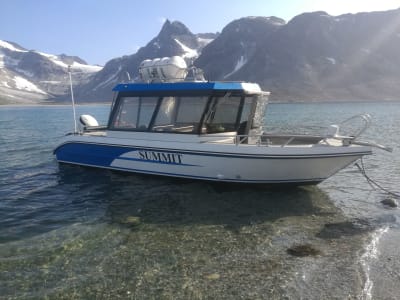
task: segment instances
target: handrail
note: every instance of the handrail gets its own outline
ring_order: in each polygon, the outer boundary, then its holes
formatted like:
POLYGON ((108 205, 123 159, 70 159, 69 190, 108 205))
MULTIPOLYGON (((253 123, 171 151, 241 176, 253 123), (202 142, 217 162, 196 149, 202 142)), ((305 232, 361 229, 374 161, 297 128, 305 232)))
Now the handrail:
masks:
POLYGON ((377 143, 372 142, 360 141, 356 140, 358 141, 353 141, 352 144, 363 146, 368 146, 373 147, 389 152, 393 152, 393 148, 392 147, 388 147, 377 143))
POLYGON ((341 122, 337 125, 332 125, 330 126, 336 129, 336 131, 333 137, 333 138, 337 138, 341 139, 342 138, 352 138, 353 140, 357 138, 363 133, 364 133, 366 129, 370 126, 371 122, 371 116, 367 113, 363 114, 355 115, 341 122), (343 125, 352 121, 360 118, 363 122, 364 120, 364 126, 359 129, 356 133, 348 136, 344 136, 340 135, 340 130, 343 125))
MULTIPOLYGON (((310 145, 308 144, 317 145, 317 144, 322 145, 325 143, 329 145, 330 144, 328 141, 329 137, 324 136, 300 135, 292 134, 294 135, 269 135, 260 134, 256 135, 232 135, 218 136, 222 139, 219 141, 213 140, 215 142, 230 143, 226 141, 226 138, 234 138, 233 143, 237 146, 243 144, 247 139, 252 138, 256 138, 251 145, 260 146, 264 146, 269 147, 272 145, 283 148, 292 145, 310 145), (271 138, 278 138, 283 140, 280 143, 272 144, 267 137, 271 138), (296 140, 300 141, 298 144, 294 143, 296 140), (265 137, 265 141, 261 140, 265 137)), ((352 137, 347 137, 343 136, 342 138, 337 137, 333 139, 341 140, 343 146, 357 145, 362 146, 368 146, 391 152, 394 150, 390 147, 386 146, 372 142, 363 141, 359 141, 352 137)), ((203 143, 212 142, 212 141, 203 141, 203 143)))
POLYGON ((203 143, 213 142, 220 143, 232 143, 236 145, 246 144, 251 138, 252 140, 251 145, 263 146, 267 146, 267 147, 272 145, 277 146, 284 147, 295 144, 296 140, 298 141, 298 144, 318 144, 318 142, 322 141, 325 137, 321 135, 310 135, 288 134, 271 135, 263 134, 237 135, 235 134, 231 134, 227 135, 221 135, 215 136, 211 135, 210 136, 201 136, 207 140, 201 142, 203 143), (273 144, 271 140, 275 140, 273 144))

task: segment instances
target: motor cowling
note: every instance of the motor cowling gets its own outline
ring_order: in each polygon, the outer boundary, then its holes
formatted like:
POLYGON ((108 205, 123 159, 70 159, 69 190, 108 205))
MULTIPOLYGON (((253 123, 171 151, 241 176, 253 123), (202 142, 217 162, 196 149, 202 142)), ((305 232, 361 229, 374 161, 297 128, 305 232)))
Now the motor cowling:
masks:
POLYGON ((79 119, 81 124, 86 127, 92 127, 99 126, 99 124, 97 120, 92 116, 87 114, 83 114, 85 115, 81 115, 79 119))

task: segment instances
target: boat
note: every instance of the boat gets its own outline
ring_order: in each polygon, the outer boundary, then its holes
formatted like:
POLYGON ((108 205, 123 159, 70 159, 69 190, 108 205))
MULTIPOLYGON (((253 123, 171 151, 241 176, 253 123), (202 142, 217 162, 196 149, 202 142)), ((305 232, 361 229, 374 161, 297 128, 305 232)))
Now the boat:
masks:
POLYGON ((107 125, 101 126, 92 115, 80 115, 81 128, 65 136, 54 150, 57 161, 61 163, 136 173, 221 182, 265 184, 282 184, 286 183, 298 185, 318 184, 364 156, 372 154, 372 148, 376 147, 388 150, 385 146, 359 140, 359 136, 370 125, 370 116, 366 114, 354 117, 363 120, 364 126, 353 135, 341 135, 341 125, 331 125, 328 133, 320 135, 294 134, 270 134, 264 130, 264 120, 268 99, 270 93, 262 90, 257 83, 237 82, 205 81, 200 70, 193 67, 188 68, 184 60, 180 56, 160 59, 146 60, 141 63, 139 71, 141 81, 121 83, 114 87, 114 96, 107 125))

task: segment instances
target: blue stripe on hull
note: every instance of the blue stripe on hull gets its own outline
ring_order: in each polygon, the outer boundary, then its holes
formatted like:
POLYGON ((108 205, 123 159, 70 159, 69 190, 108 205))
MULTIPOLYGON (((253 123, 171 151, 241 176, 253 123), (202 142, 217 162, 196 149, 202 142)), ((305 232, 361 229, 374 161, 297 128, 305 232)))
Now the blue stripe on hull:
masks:
POLYGON ((95 166, 104 167, 109 167, 114 159, 127 152, 137 150, 134 148, 114 147, 110 146, 101 146, 96 144, 76 143, 67 143, 56 149, 55 152, 57 160, 65 162, 95 166))

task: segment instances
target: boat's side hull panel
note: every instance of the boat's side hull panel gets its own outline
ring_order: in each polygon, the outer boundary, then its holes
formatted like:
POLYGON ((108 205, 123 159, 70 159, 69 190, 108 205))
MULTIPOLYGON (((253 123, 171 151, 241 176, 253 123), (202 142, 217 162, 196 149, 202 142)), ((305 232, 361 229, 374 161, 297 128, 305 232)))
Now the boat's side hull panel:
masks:
POLYGON ((367 153, 351 152, 347 154, 294 155, 270 155, 266 154, 250 155, 246 153, 230 153, 180 150, 139 146, 132 146, 110 145, 98 143, 86 143, 79 141, 70 141, 59 146, 55 151, 58 162, 104 168, 131 172, 187 178, 217 181, 255 183, 318 183, 329 177, 367 153))

